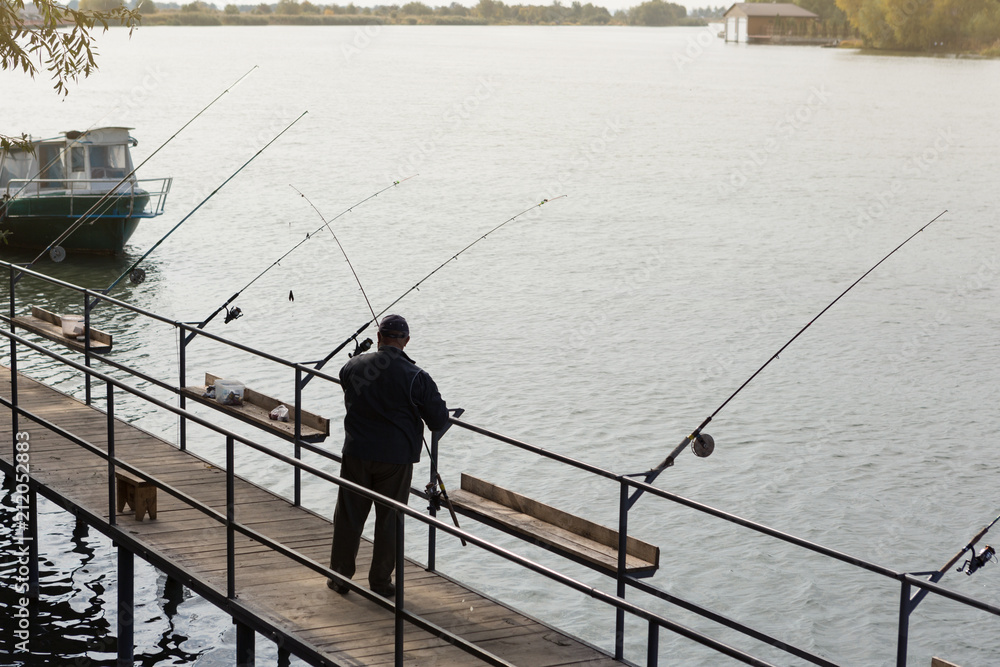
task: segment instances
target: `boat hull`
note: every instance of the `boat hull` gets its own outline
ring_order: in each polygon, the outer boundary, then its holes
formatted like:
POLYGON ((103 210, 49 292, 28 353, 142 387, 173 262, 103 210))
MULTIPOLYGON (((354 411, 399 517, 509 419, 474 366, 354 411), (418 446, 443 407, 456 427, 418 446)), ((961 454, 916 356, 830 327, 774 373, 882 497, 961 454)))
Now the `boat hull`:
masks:
MULTIPOLYGON (((80 219, 83 214, 99 200, 99 196, 76 196, 71 199, 67 197, 37 197, 18 199, 10 201, 0 223, 0 232, 6 233, 4 248, 19 249, 44 249, 80 219)), ((133 217, 132 213, 142 214, 150 195, 138 193, 134 196, 115 197, 102 203, 103 215, 89 219, 59 244, 68 252, 119 256, 123 254, 125 245, 138 226, 141 217, 133 217)))

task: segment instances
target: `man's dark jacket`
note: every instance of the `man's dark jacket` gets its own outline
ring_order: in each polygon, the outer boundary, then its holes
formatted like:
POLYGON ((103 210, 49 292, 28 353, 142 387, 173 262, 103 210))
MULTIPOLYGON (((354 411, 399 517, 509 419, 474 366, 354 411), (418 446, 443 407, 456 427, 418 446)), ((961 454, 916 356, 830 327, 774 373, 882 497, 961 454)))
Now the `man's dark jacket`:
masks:
POLYGON ((359 355, 347 362, 339 372, 346 404, 344 454, 364 460, 398 464, 414 463, 419 461, 423 435, 423 421, 431 431, 439 430, 448 424, 447 407, 431 377, 421 369, 400 349, 384 345, 377 352, 359 355))

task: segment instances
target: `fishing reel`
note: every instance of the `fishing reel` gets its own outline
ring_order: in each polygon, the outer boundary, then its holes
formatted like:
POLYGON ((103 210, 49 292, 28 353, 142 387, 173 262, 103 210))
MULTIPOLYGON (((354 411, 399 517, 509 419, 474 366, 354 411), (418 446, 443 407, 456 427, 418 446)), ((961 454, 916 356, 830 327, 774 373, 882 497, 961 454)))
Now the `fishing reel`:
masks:
POLYGON ((430 482, 425 487, 427 498, 429 504, 427 509, 435 512, 441 509, 443 494, 439 486, 436 482, 430 482))
POLYGON ((232 321, 242 317, 243 313, 239 307, 233 307, 232 309, 226 308, 226 313, 224 323, 228 324, 232 321))
POLYGON ((991 546, 987 545, 977 556, 973 550, 973 556, 956 570, 960 572, 964 571, 969 576, 985 565, 996 556, 996 550, 991 546))
POLYGON ((351 358, 368 351, 372 347, 373 342, 370 338, 366 338, 366 339, 358 344, 356 340, 356 346, 354 352, 347 355, 351 358))
POLYGON ((710 456, 714 450, 714 438, 708 434, 700 433, 691 441, 691 450, 695 456, 702 458, 710 456))

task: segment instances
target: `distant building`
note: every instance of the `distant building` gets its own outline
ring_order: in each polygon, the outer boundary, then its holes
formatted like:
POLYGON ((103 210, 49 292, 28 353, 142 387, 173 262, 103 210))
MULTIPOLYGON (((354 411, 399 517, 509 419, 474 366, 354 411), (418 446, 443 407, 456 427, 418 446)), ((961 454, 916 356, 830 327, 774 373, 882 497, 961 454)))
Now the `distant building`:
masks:
POLYGON ((752 43, 800 43, 813 41, 806 38, 809 23, 816 21, 819 16, 797 5, 789 3, 736 3, 725 12, 725 41, 752 43))

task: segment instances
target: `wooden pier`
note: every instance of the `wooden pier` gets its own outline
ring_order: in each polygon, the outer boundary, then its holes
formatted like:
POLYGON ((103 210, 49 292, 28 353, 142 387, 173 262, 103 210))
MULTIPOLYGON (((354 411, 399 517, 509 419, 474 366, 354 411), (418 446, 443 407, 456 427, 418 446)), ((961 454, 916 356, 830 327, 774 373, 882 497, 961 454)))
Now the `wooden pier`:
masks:
MULTIPOLYGON (((324 576, 239 533, 235 535, 236 598, 227 595, 227 527, 161 490, 154 519, 137 520, 129 509, 109 518, 108 461, 31 420, 21 417, 17 431, 30 433, 30 472, 40 492, 112 538, 120 547, 143 558, 226 611, 240 624, 277 642, 281 652, 290 652, 316 665, 381 665, 394 663, 394 611, 355 592, 343 596, 327 588, 324 576)), ((403 575, 406 610, 471 642, 508 663, 527 666, 620 664, 607 654, 408 560, 403 575)), ((116 458, 225 514, 227 493, 225 470, 144 431, 116 419, 114 444, 116 458)), ((238 477, 235 482, 235 520, 320 563, 328 563, 332 522, 238 477)), ((107 452, 107 414, 40 383, 18 376, 18 406, 107 452)), ((414 665, 481 665, 482 660, 407 622, 404 640, 404 663, 414 665)), ((359 556, 357 581, 364 586, 372 547, 364 540, 359 556)), ((1 410, 0 442, 14 443, 10 410, 1 410)), ((0 367, 0 395, 11 400, 10 370, 0 367)), ((4 470, 11 471, 12 446, 0 447, 4 470)))

